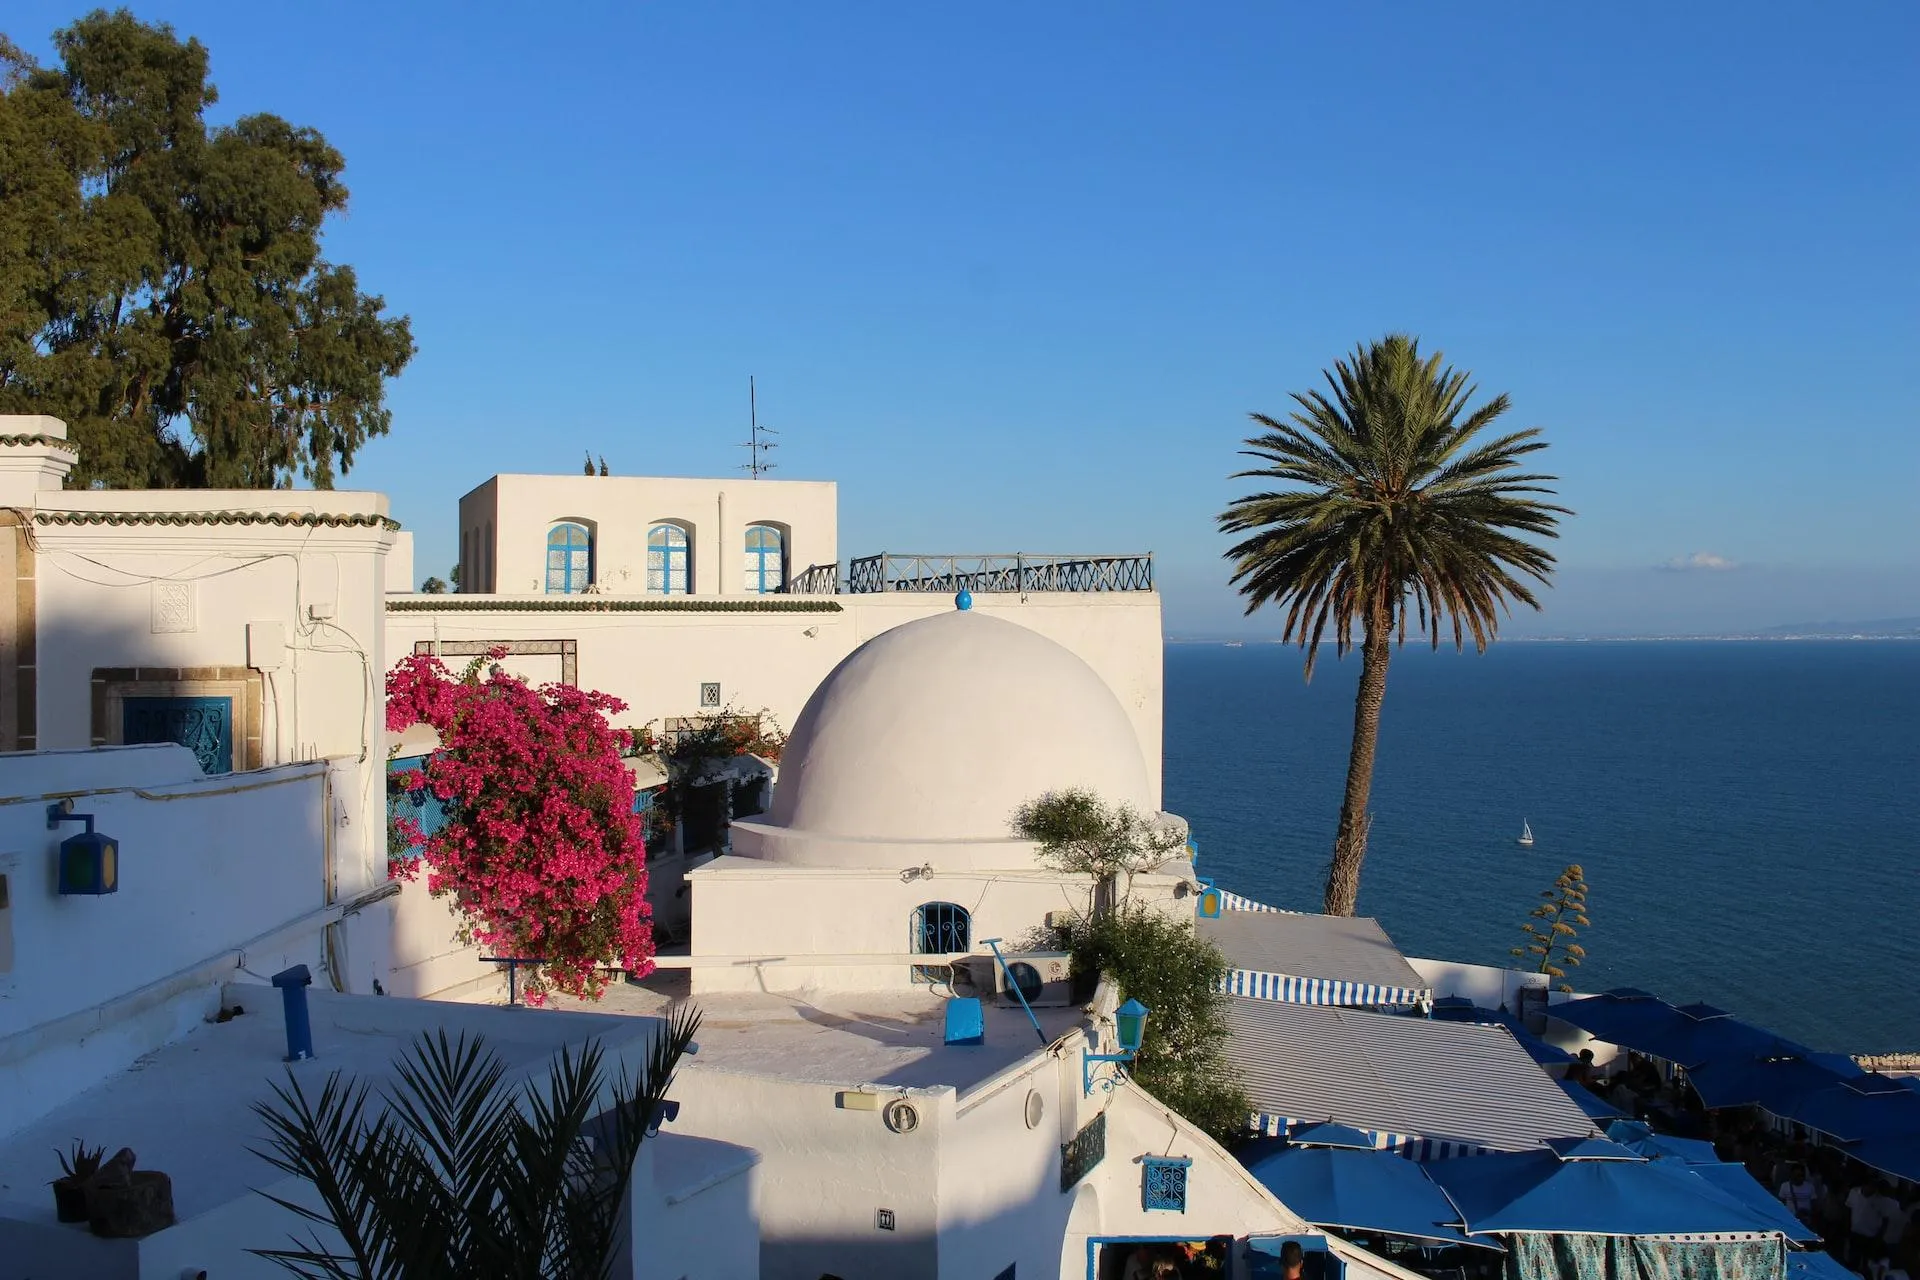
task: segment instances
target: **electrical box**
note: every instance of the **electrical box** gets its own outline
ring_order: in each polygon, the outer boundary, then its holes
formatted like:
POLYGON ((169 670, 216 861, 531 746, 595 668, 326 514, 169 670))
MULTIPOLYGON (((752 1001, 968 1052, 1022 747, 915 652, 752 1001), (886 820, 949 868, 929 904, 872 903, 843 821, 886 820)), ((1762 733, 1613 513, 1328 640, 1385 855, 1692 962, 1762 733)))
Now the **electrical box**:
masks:
POLYGON ((287 644, 285 623, 269 621, 265 622, 251 622, 247 624, 247 664, 251 669, 264 672, 281 670, 285 664, 287 644))

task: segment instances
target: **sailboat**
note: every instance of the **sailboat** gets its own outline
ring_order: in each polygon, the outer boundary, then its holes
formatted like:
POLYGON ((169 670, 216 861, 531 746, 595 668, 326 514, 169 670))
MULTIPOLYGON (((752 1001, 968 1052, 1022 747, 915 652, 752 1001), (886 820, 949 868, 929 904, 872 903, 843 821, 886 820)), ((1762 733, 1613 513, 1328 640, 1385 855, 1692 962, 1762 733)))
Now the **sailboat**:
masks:
POLYGON ((1522 832, 1516 841, 1520 846, 1527 847, 1531 847, 1534 843, 1534 838, 1529 825, 1524 819, 1522 832))

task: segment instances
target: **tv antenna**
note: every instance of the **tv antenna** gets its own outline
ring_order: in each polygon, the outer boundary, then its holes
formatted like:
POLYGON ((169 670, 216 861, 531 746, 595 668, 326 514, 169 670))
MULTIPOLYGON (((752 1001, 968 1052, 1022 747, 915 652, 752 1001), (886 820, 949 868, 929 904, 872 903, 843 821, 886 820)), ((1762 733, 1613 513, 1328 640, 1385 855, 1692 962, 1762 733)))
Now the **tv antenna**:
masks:
POLYGON ((754 378, 750 374, 749 385, 750 415, 750 440, 739 446, 750 449, 750 461, 739 468, 749 471, 751 479, 759 479, 765 473, 774 469, 776 464, 767 461, 765 455, 777 446, 777 441, 763 440, 762 436, 779 434, 771 428, 760 426, 757 420, 757 396, 754 378))

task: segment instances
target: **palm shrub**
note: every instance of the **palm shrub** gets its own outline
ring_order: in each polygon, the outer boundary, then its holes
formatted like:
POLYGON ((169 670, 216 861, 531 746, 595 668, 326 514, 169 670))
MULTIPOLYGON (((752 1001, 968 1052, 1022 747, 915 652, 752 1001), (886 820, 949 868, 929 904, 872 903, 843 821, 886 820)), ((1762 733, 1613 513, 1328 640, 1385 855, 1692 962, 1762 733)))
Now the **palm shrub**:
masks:
POLYGON ((504 1085, 505 1066, 480 1037, 421 1036, 397 1065, 397 1084, 379 1094, 334 1072, 313 1096, 294 1077, 274 1088, 278 1100, 254 1105, 270 1135, 259 1155, 276 1168, 310 1184, 321 1208, 268 1196, 311 1225, 289 1248, 252 1251, 298 1276, 322 1280, 607 1280, 623 1235, 622 1207, 635 1159, 651 1127, 656 1127, 679 1063, 692 1044, 701 1016, 682 1007, 656 1036, 637 1077, 623 1069, 609 1083, 598 1043, 558 1053, 544 1080, 515 1089, 504 1085))
POLYGON ((1439 646, 1444 629, 1460 649, 1468 635, 1483 652, 1514 602, 1540 608, 1528 582, 1548 583, 1555 558, 1531 539, 1555 537, 1564 508, 1545 501, 1553 477, 1524 470, 1522 460, 1547 446, 1535 428, 1478 439, 1510 406, 1504 394, 1469 409, 1477 390, 1467 373, 1442 366, 1442 355, 1421 356, 1417 339, 1397 334, 1363 346, 1325 375, 1330 394, 1316 390, 1292 395, 1298 409, 1285 421, 1253 413, 1262 433, 1246 440, 1243 453, 1262 464, 1234 476, 1279 484, 1236 500, 1218 519, 1223 532, 1250 534, 1227 551, 1249 614, 1270 603, 1285 610, 1283 640, 1297 640, 1306 652, 1305 675, 1311 679, 1318 647, 1329 630, 1342 657, 1360 633, 1361 667, 1346 785, 1323 897, 1329 914, 1353 915, 1367 846, 1370 788, 1391 647, 1415 631, 1439 646))
POLYGON ((1136 1081, 1164 1103, 1224 1144, 1245 1138, 1252 1110, 1225 1050, 1230 1035, 1222 987, 1228 966, 1216 946, 1196 934, 1190 922, 1174 919, 1147 905, 1122 903, 1108 914, 1078 916, 1068 929, 1075 971, 1099 973, 1118 986, 1123 998, 1137 999, 1151 1010, 1145 1036, 1131 1069, 1136 1081))

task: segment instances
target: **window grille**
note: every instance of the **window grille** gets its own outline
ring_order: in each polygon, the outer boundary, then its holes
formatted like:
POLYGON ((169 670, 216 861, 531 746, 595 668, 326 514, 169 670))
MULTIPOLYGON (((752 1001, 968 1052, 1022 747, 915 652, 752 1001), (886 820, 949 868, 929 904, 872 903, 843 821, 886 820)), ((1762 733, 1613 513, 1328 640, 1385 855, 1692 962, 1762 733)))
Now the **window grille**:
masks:
POLYGON ((1077 1133, 1071 1141, 1061 1146, 1061 1167, 1060 1188, 1062 1192, 1069 1191, 1103 1161, 1106 1148, 1106 1112, 1102 1111, 1077 1133))
MULTIPOLYGON (((948 902, 931 902, 914 909, 910 930, 910 951, 917 954, 947 954, 968 952, 970 948, 970 915, 964 907, 948 902)), ((935 966, 914 966, 913 977, 916 981, 945 982, 949 980, 948 965, 935 966)))
POLYGON ((175 743, 190 748, 205 775, 232 773, 234 765, 233 701, 232 697, 127 697, 123 703, 122 743, 175 743))
POLYGON ((1192 1161, 1187 1158, 1148 1157, 1143 1157, 1143 1209, 1179 1212, 1184 1213, 1186 1208, 1188 1171, 1192 1161))
POLYGON ((744 589, 751 593, 779 593, 786 589, 786 558, 783 532, 778 527, 761 524, 748 526, 745 535, 744 589))
POLYGON ((647 572, 647 591, 658 594, 691 594, 691 548, 687 531, 677 524, 663 523, 652 526, 648 533, 647 572))
POLYGON ((584 525, 568 522, 554 525, 549 531, 546 553, 545 592, 549 594, 575 594, 585 592, 592 580, 592 542, 589 530, 584 525))

